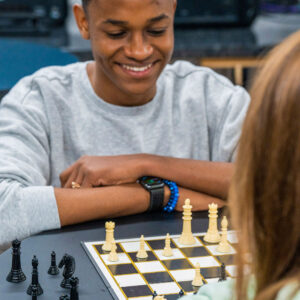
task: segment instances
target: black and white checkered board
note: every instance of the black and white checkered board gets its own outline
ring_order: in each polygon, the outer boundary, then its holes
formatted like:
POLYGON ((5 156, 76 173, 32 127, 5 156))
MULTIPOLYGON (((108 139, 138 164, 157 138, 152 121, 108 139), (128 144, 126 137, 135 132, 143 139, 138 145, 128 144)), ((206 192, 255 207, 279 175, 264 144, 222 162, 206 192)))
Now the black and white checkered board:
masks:
POLYGON ((108 261, 108 254, 102 251, 102 246, 105 241, 81 242, 84 248, 115 299, 146 300, 151 300, 154 290, 158 295, 163 295, 169 300, 174 299, 178 299, 178 294, 181 289, 187 294, 195 292, 195 288, 191 285, 195 274, 195 264, 199 262, 201 269, 201 273, 205 283, 218 281, 220 274, 220 266, 223 261, 226 265, 226 271, 228 279, 235 277, 235 267, 233 264, 234 255, 236 252, 234 247, 237 242, 236 237, 233 231, 228 231, 228 240, 231 245, 231 252, 227 254, 216 252, 217 245, 204 242, 204 233, 193 234, 196 238, 196 244, 192 246, 181 245, 178 241, 180 235, 171 235, 171 245, 174 254, 171 258, 162 256, 163 249, 165 245, 165 236, 145 237, 145 249, 148 254, 148 258, 144 261, 140 261, 136 258, 136 254, 139 248, 139 238, 131 239, 116 240, 119 262, 112 262, 108 261))

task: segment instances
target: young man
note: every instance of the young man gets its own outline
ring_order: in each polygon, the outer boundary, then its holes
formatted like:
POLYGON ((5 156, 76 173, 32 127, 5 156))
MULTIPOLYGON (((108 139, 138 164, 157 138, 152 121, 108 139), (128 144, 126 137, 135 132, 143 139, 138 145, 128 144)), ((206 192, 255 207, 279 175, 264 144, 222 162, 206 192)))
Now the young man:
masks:
MULTIPOLYGON (((180 196, 175 210, 180 210, 185 198, 190 197, 194 210, 206 209, 208 203, 214 201, 222 205, 226 195, 233 168, 232 161, 249 98, 244 89, 234 86, 226 79, 207 69, 194 66, 186 62, 178 62, 171 66, 166 66, 173 52, 173 25, 176 0, 84 0, 83 6, 74 5, 74 14, 82 37, 91 41, 94 61, 66 66, 45 68, 20 81, 3 100, 0 111, 0 243, 6 243, 16 237, 21 238, 45 230, 94 219, 120 216, 144 212, 149 208, 150 192, 143 188, 136 180, 142 176, 154 176, 175 182, 179 187, 180 196), (71 190, 72 183, 80 188, 71 190)), ((168 201, 171 192, 164 186, 164 206, 168 201)))

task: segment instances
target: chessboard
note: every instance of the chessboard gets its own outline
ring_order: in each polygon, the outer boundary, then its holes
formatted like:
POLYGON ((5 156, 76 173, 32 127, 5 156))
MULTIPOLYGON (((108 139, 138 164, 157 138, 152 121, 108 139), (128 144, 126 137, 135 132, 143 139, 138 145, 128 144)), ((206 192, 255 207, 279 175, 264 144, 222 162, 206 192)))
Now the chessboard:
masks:
POLYGON ((234 231, 228 231, 227 239, 230 245, 230 251, 227 253, 221 253, 217 251, 218 244, 209 244, 203 240, 205 233, 192 233, 196 239, 196 243, 191 246, 179 244, 179 235, 170 235, 171 239, 171 245, 173 252, 173 256, 167 257, 162 255, 165 244, 165 240, 166 236, 159 236, 145 237, 145 249, 148 255, 147 260, 141 260, 136 258, 137 251, 139 250, 140 242, 140 238, 128 239, 122 239, 116 240, 117 251, 119 260, 115 263, 108 260, 109 253, 102 251, 102 246, 106 241, 81 242, 83 247, 102 278, 114 299, 147 300, 153 299, 153 293, 155 292, 159 295, 163 295, 167 300, 178 299, 178 295, 181 289, 185 294, 195 293, 198 290, 192 285, 192 281, 195 275, 195 267, 196 263, 200 264, 204 284, 218 281, 220 277, 220 267, 223 262, 226 266, 226 275, 228 280, 235 277, 234 257, 236 252, 237 239, 234 231))

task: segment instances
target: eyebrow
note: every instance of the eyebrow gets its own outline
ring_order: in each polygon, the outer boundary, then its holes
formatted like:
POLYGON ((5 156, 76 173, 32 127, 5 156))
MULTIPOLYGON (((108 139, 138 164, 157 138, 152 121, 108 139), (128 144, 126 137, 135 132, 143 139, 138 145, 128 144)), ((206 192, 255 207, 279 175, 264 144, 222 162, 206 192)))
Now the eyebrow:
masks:
MULTIPOLYGON (((128 21, 124 21, 111 19, 108 19, 104 21, 103 24, 110 24, 120 26, 128 25, 129 24, 128 21)), ((158 16, 150 19, 146 22, 149 23, 154 23, 160 21, 164 19, 169 19, 169 15, 168 17, 166 14, 162 14, 158 16)))

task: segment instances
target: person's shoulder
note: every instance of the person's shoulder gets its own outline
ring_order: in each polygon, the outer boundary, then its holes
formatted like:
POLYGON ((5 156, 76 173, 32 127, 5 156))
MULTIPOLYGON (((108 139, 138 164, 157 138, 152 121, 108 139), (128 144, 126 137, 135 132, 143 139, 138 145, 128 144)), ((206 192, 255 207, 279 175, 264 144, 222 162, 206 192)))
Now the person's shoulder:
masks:
POLYGON ((183 81, 189 84, 198 85, 198 87, 200 83, 210 86, 222 86, 222 87, 234 90, 236 87, 229 79, 224 76, 219 74, 213 70, 209 68, 201 66, 197 66, 190 62, 182 60, 177 60, 172 64, 168 64, 165 69, 163 73, 166 77, 170 77, 175 81, 183 81))
POLYGON ((234 295, 233 291, 234 281, 232 280, 229 280, 225 281, 207 284, 201 287, 196 295, 192 295, 186 296, 182 299, 185 300, 217 300, 215 299, 222 300, 230 300, 234 299, 234 295))
POLYGON ((297 282, 290 282, 290 283, 286 285, 279 291, 277 295, 276 300, 288 300, 286 299, 293 300, 300 300, 300 284, 297 282))
POLYGON ((43 78, 50 81, 55 80, 62 80, 62 81, 75 75, 75 76, 79 74, 84 71, 86 66, 87 62, 77 62, 63 66, 50 66, 42 68, 38 70, 30 76, 32 80, 38 80, 42 78, 43 78))

